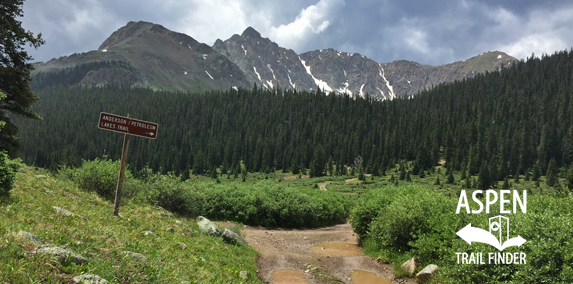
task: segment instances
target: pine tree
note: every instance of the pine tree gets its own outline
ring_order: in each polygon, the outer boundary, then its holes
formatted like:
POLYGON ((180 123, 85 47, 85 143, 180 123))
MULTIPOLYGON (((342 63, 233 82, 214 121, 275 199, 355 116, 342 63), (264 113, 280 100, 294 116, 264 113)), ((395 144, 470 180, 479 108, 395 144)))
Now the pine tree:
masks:
POLYGON ((400 171, 399 180, 405 180, 406 178, 406 172, 405 168, 404 163, 400 163, 400 171))
POLYGON ((240 165, 237 165, 234 171, 234 177, 232 178, 236 179, 241 171, 241 169, 240 165))
POLYGON ((296 175, 300 173, 300 168, 301 170, 300 163, 300 162, 298 158, 298 155, 294 155, 296 156, 292 161, 290 170, 293 175, 296 175))
POLYGON ((422 169, 421 169, 419 174, 419 178, 425 178, 426 176, 425 171, 422 169))
POLYGON ((567 173, 567 186, 569 190, 569 191, 573 191, 573 166, 572 164, 567 173))
POLYGON ((364 173, 364 172, 361 171, 358 176, 358 180, 362 181, 366 181, 366 177, 364 173))
POLYGON ((195 155, 194 160, 194 162, 192 172, 195 175, 203 175, 205 172, 206 171, 205 166, 205 156, 202 151, 200 151, 195 155))
POLYGON ((246 168, 244 167, 242 167, 241 170, 242 182, 246 182, 246 178, 248 174, 248 172, 246 168))
POLYGON ((334 163, 332 159, 332 156, 330 156, 327 164, 327 171, 328 175, 333 176, 334 174, 334 163))
POLYGON ((439 176, 440 178, 439 174, 436 178, 435 183, 434 181, 434 185, 440 185, 440 180, 439 176))
POLYGON ((221 167, 221 176, 228 173, 228 169, 226 165, 225 166, 225 162, 221 167))
POLYGON ((469 177, 465 179, 464 188, 469 189, 472 187, 471 179, 469 177))
POLYGON ((537 162, 534 166, 532 176, 532 181, 539 181, 540 176, 541 176, 539 164, 538 166, 537 162))
POLYGON ((492 182, 491 181, 491 177, 490 177, 488 168, 486 165, 486 163, 482 163, 482 165, 480 168, 478 176, 478 188, 484 190, 488 189, 490 186, 492 182))
POLYGON ((386 176, 386 168, 385 166, 381 166, 380 175, 381 176, 383 177, 386 176))
POLYGON ((455 181, 455 179, 452 172, 454 172, 450 170, 449 173, 447 180, 448 185, 449 184, 453 184, 455 181))
POLYGON ((214 179, 216 179, 218 177, 217 168, 214 166, 213 165, 209 171, 209 176, 214 179))
POLYGON ((460 180, 465 180, 467 178, 466 171, 465 169, 462 169, 462 174, 461 172, 460 180))
POLYGON ((515 184, 519 184, 520 182, 520 177, 519 172, 516 172, 514 176, 514 182, 515 184))
POLYGON ((509 189, 510 187, 508 178, 506 177, 504 180, 504 182, 502 186, 502 189, 509 189))
POLYGON ((559 168, 558 168, 556 160, 552 158, 549 163, 546 175, 546 184, 549 186, 553 187, 557 185, 558 181, 558 176, 559 168))
POLYGON ((412 170, 412 174, 417 175, 419 174, 420 170, 419 164, 415 161, 414 161, 412 170))
POLYGON ((0 105, 0 120, 6 123, 0 131, 0 149, 7 150, 10 157, 16 156, 19 145, 15 138, 16 130, 16 126, 7 118, 8 112, 28 118, 37 119, 41 118, 30 108, 39 100, 37 95, 31 89, 30 84, 31 80, 30 73, 34 68, 32 64, 28 62, 32 60, 25 50, 25 46, 28 45, 37 48, 44 43, 40 33, 36 38, 33 33, 22 28, 19 20, 24 16, 22 7, 25 0, 3 0, 0 6, 0 18, 2 23, 0 26, 0 47, 0 89, 6 96, 0 105))
POLYGON ((324 176, 324 168, 326 163, 325 159, 325 155, 323 147, 319 144, 315 150, 313 158, 311 162, 309 175, 311 176, 309 177, 319 177, 324 176))

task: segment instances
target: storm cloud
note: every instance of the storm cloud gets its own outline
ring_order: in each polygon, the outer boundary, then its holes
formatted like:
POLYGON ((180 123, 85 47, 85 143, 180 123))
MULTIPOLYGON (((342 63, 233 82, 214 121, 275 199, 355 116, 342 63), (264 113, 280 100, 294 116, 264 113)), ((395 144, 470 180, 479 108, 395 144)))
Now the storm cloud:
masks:
POLYGON ((349 53, 359 53, 382 63, 404 59, 432 65, 444 64, 469 58, 486 51, 500 50, 522 60, 534 53, 538 56, 552 53, 573 47, 573 4, 569 1, 512 1, 472 0, 452 1, 440 0, 432 1, 350 0, 290 1, 221 0, 50 0, 25 0, 24 5, 24 16, 21 20, 25 29, 42 34, 47 43, 36 50, 28 50, 36 61, 45 61, 62 56, 96 49, 113 32, 131 21, 147 21, 162 25, 171 30, 187 34, 199 41, 211 45, 218 39, 226 39, 250 26, 280 45, 294 50, 298 53, 320 49, 332 48, 349 53))

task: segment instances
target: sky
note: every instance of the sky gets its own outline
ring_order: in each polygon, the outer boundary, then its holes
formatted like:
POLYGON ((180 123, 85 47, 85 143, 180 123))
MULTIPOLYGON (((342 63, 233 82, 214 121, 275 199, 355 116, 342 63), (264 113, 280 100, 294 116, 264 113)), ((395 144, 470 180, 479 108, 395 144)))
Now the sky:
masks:
POLYGON ((487 51, 499 50, 520 59, 572 49, 573 45, 573 1, 567 0, 552 1, 536 0, 418 0, 412 1, 390 0, 299 0, 279 1, 257 0, 36 0, 24 0, 22 26, 36 34, 41 33, 46 43, 37 49, 29 48, 28 53, 37 61, 45 61, 67 55, 95 50, 115 31, 131 21, 146 21, 162 25, 168 29, 186 34, 201 42, 211 45, 218 39, 226 40, 234 34, 240 34, 250 26, 281 46, 299 53, 321 49, 333 48, 339 51, 364 55, 380 63, 385 63, 397 60, 408 60, 431 65, 440 65, 470 58, 487 51))

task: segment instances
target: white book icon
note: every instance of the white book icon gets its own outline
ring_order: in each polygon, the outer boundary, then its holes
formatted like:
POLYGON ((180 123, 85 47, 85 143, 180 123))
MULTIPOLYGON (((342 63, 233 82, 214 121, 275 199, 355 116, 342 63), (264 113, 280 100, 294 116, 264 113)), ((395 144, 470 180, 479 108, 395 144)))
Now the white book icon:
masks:
POLYGON ((496 248, 501 251, 508 247, 515 246, 520 246, 527 241, 520 236, 509 239, 509 218, 500 215, 489 219, 489 232, 480 228, 473 227, 469 224, 456 233, 460 237, 465 241, 471 245, 472 242, 478 242, 488 244, 496 248))
POLYGON ((509 240, 509 218, 500 215, 495 217, 489 218, 489 232, 497 238, 499 242, 499 244, 503 244, 505 241, 509 240))

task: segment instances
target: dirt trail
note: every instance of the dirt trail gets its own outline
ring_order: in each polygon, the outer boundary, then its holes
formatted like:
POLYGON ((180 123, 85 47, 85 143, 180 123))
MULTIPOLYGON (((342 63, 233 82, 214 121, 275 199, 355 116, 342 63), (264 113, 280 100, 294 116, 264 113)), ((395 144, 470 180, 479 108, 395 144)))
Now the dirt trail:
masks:
POLYGON ((330 184, 332 182, 328 181, 323 183, 318 183, 319 188, 324 191, 327 191, 326 185, 330 184))
POLYGON ((264 283, 272 283, 272 273, 277 270, 288 269, 296 270, 304 273, 309 283, 351 283, 352 272, 356 270, 368 271, 391 280, 391 283, 403 283, 412 284, 417 283, 412 279, 394 279, 392 265, 379 263, 368 256, 358 255, 348 255, 344 256, 324 255, 312 252, 309 248, 319 243, 332 242, 350 242, 353 247, 357 243, 357 239, 349 223, 325 228, 302 230, 275 230, 246 226, 244 230, 245 238, 249 244, 262 254, 257 263, 258 267, 258 276, 264 283))

